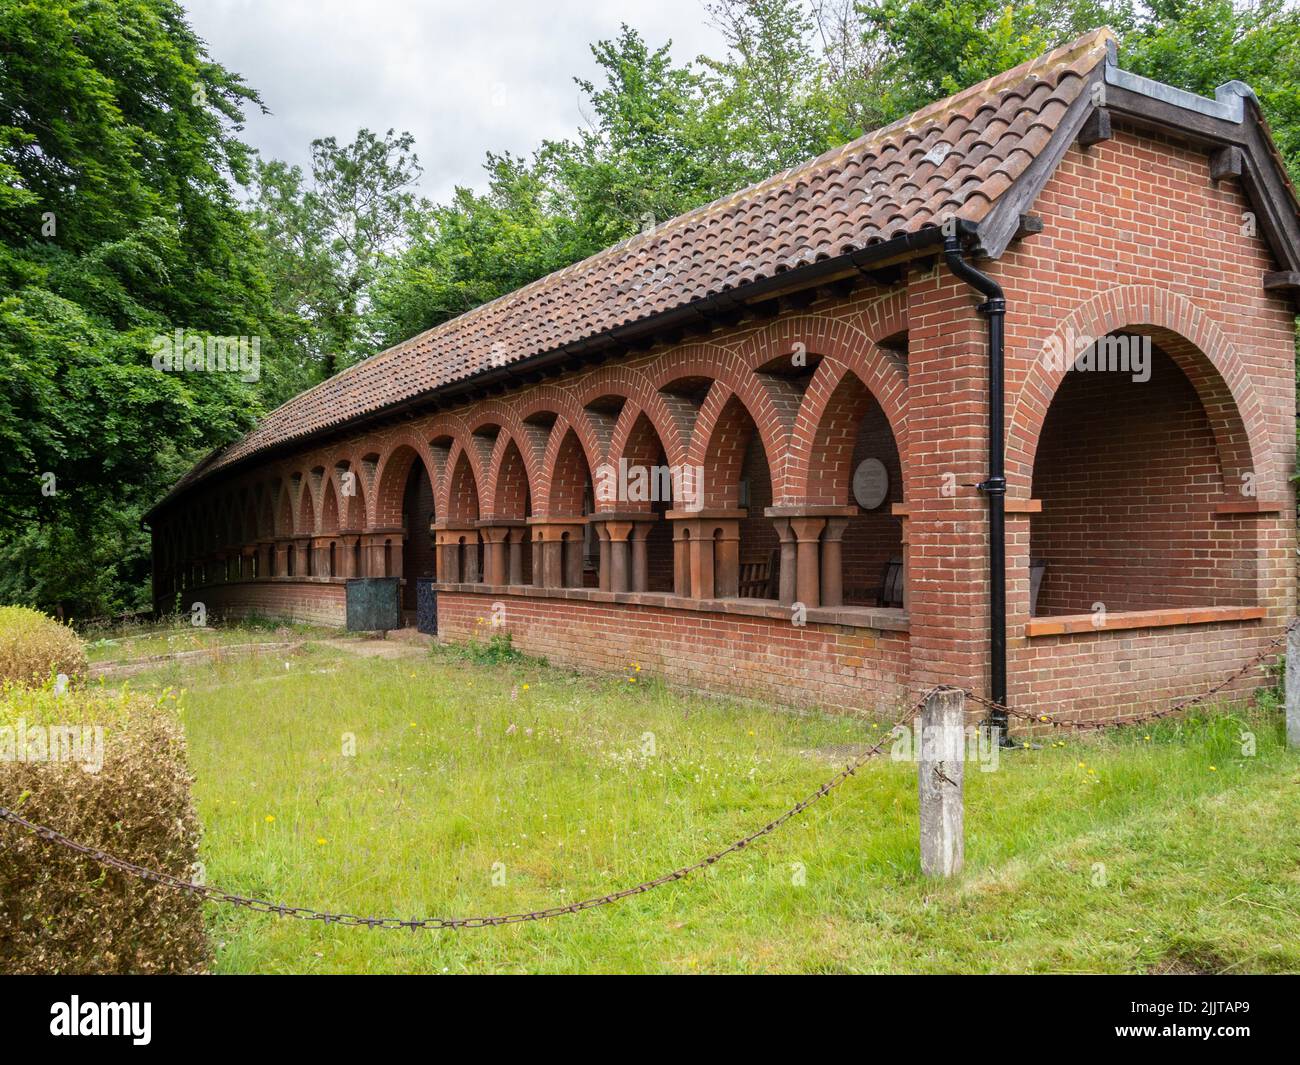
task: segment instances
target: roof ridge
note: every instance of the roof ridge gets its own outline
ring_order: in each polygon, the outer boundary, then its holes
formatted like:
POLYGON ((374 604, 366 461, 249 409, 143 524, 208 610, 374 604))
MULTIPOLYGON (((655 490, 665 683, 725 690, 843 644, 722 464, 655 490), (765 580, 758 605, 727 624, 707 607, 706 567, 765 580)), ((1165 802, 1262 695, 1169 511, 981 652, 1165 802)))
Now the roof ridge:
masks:
MULTIPOLYGON (((305 396, 329 381, 343 378, 361 364, 381 361, 384 356, 405 351, 455 322, 467 323, 485 314, 496 305, 513 297, 522 297, 536 287, 595 264, 603 258, 631 251, 641 237, 647 243, 706 215, 711 211, 771 187, 782 185, 818 170, 819 165, 833 162, 895 132, 917 129, 944 114, 959 109, 958 104, 978 95, 989 95, 1010 87, 1038 69, 1054 67, 1062 61, 1084 54, 1117 36, 1108 26, 1102 26, 1050 51, 931 104, 911 114, 793 166, 672 217, 646 231, 635 233, 582 259, 544 275, 368 356, 299 394, 305 396)), ((298 396, 263 416, 268 418, 298 396)))

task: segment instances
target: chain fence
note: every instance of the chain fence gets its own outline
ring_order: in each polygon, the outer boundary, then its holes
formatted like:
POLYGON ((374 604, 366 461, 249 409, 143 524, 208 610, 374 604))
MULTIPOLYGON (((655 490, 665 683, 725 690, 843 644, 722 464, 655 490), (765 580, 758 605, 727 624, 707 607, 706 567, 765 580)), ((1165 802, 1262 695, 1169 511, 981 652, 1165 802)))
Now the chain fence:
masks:
MULTIPOLYGON (((533 911, 462 917, 380 917, 322 911, 307 907, 285 905, 239 895, 136 864, 101 849, 74 840, 52 828, 28 820, 9 808, 0 807, 0 820, 33 835, 47 843, 63 847, 130 876, 201 897, 206 901, 225 903, 254 912, 337 925, 395 929, 466 929, 534 922, 602 907, 689 877, 764 838, 836 789, 882 752, 898 730, 914 721, 931 694, 944 688, 935 687, 921 696, 879 741, 865 750, 816 790, 761 827, 694 862, 619 891, 533 911)), ((1275 654, 1300 620, 1296 620, 1256 656, 1207 692, 1150 712, 1100 721, 1076 721, 1004 706, 983 695, 964 689, 965 696, 988 710, 1000 710, 1019 720, 1077 730, 1091 730, 1134 725, 1175 715, 1215 696, 1275 654)))

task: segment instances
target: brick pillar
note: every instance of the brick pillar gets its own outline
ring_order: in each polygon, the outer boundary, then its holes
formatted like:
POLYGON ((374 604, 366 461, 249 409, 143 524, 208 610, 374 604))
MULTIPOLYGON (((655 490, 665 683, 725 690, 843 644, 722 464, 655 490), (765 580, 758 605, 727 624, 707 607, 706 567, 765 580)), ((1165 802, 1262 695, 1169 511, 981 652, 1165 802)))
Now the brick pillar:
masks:
POLYGON ((277 538, 274 545, 274 575, 278 577, 287 576, 289 571, 289 562, 292 549, 292 541, 288 538, 277 538))
POLYGON ((710 599, 737 596, 739 579, 739 523, 747 514, 746 510, 719 509, 698 511, 678 510, 668 511, 664 517, 673 523, 675 586, 675 594, 698 599, 710 599))
MULTIPOLYGON (((983 480, 987 472, 988 352, 986 324, 976 309, 981 298, 941 264, 933 273, 909 275, 909 380, 928 384, 909 391, 906 452, 902 462, 908 511, 905 563, 913 692, 944 683, 989 693, 988 506, 981 493, 970 485, 983 480)), ((1012 300, 1007 319, 1009 357, 1014 355, 1017 317, 1029 311, 1012 300)), ((997 274, 997 263, 984 267, 997 274)))
POLYGON ((533 535, 534 551, 533 561, 535 585, 549 588, 582 586, 582 576, 584 537, 587 518, 583 517, 561 518, 528 518, 533 535), (540 569, 540 584, 538 579, 540 569))

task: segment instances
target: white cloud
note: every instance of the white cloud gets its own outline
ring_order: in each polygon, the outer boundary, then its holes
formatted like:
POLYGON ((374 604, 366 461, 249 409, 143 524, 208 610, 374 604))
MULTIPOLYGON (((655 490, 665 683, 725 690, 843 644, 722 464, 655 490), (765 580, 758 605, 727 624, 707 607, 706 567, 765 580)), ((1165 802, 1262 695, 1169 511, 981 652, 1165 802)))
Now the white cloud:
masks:
POLYGON ((720 36, 707 22, 700 0, 549 0, 471 0, 462 3, 371 0, 182 0, 195 30, 208 44, 211 56, 260 92, 272 115, 249 114, 243 138, 267 156, 306 165, 311 139, 331 135, 347 143, 359 128, 410 130, 425 170, 421 190, 432 199, 446 199, 456 184, 484 187, 482 164, 486 150, 530 153, 545 138, 570 137, 583 121, 575 76, 596 78, 589 44, 616 35, 621 21, 635 27, 654 47, 671 38, 676 61, 722 52, 720 36))

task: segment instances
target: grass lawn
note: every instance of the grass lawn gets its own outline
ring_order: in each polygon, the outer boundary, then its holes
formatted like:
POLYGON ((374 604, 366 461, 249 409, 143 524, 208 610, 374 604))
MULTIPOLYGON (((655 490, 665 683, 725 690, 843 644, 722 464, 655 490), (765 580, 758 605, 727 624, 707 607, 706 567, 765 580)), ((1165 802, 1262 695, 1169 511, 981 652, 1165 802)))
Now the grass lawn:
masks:
MULTIPOLYGON (((882 758, 774 835, 695 877, 594 911, 533 924, 465 931, 387 931, 328 926, 209 906, 219 972, 504 972, 1251 971, 1300 971, 1300 757, 1283 749, 1277 707, 1266 706, 1088 738, 1046 735, 1042 748, 1006 754, 994 773, 967 766, 967 872, 955 882, 931 883, 919 877, 915 766, 882 758), (1254 735, 1254 755, 1243 754, 1243 730, 1254 735)), ((327 910, 397 916, 492 914, 534 909, 605 893, 686 864, 757 827, 816 788, 882 728, 867 721, 792 715, 674 692, 631 666, 624 677, 595 680, 530 662, 409 647, 390 658, 359 654, 363 643, 309 642, 294 653, 171 664, 132 679, 132 686, 177 686, 194 769, 207 880, 233 892, 327 910)))

